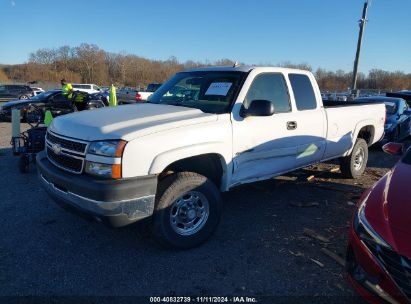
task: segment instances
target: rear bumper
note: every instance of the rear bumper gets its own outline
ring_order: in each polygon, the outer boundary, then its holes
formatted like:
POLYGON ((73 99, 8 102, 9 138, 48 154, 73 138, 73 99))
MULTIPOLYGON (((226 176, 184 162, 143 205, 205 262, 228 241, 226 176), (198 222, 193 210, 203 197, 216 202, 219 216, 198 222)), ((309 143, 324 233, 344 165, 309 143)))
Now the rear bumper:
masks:
POLYGON ((348 278, 352 285, 360 295, 370 303, 390 303, 394 304, 399 303, 410 303, 399 289, 395 283, 385 271, 376 258, 372 254, 364 244, 357 236, 353 228, 350 228, 349 241, 347 252, 347 256, 346 269, 348 274, 348 278))
POLYGON ((56 167, 49 162, 44 152, 37 154, 37 163, 39 179, 43 187, 56 203, 65 209, 84 216, 94 218, 105 222, 112 226, 117 227, 125 226, 132 223, 153 215, 155 195, 157 185, 157 177, 153 175, 139 178, 126 179, 120 180, 104 180, 85 175, 75 175, 64 171, 56 167))

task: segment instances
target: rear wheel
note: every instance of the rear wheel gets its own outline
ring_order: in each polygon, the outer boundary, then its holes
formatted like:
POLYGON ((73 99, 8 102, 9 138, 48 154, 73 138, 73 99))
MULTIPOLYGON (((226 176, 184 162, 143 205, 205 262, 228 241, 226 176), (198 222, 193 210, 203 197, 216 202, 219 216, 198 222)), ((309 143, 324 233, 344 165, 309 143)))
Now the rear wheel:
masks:
POLYGON ((340 158, 340 169, 342 173, 345 177, 352 178, 359 178, 364 172, 367 164, 368 158, 368 146, 364 139, 358 138, 356 142, 350 155, 345 157, 340 158))
POLYGON ((21 100, 25 100, 29 99, 29 96, 27 95, 22 95, 18 98, 21 100))
POLYGON ((165 179, 159 186, 159 196, 156 201, 156 206, 154 214, 153 228, 153 232, 157 239, 163 246, 185 249, 197 246, 209 238, 215 229, 220 219, 222 208, 222 201, 219 191, 212 181, 203 176, 196 173, 188 172, 173 174, 173 175, 165 179))

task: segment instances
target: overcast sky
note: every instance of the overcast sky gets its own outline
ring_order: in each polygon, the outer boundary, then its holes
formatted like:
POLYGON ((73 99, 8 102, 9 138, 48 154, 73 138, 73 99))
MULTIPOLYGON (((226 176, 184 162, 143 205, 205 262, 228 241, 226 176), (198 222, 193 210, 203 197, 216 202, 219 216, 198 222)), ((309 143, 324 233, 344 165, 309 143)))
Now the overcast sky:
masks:
MULTIPOLYGON (((183 0, 122 1, 100 0, 74 0, 66 1, 44 0, 0 0, 0 64, 22 63, 28 60, 29 53, 41 48, 50 48, 65 45, 76 46, 84 42, 96 44, 106 51, 131 53, 152 59, 165 59, 175 55, 178 60, 211 61, 226 58, 249 64, 274 64, 286 61, 311 64, 314 69, 321 67, 332 70, 342 69, 348 71, 352 69, 358 35, 358 21, 361 16, 363 0, 183 0)), ((399 70, 411 73, 411 25, 410 20, 411 0, 373 0, 370 7, 360 66, 361 71, 366 72, 374 67, 392 71, 399 70)))

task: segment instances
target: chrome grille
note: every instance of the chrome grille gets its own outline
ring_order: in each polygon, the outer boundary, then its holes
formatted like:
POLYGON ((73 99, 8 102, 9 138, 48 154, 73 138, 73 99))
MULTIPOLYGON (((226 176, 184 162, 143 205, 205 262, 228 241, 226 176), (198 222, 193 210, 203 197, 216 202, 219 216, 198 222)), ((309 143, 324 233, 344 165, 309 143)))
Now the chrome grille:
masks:
POLYGON ((87 145, 87 144, 88 143, 75 141, 63 138, 59 136, 54 135, 49 131, 46 138, 49 143, 54 144, 58 144, 63 148, 74 152, 78 152, 84 154, 85 154, 87 145))
POLYGON ((59 135, 52 133, 48 130, 46 137, 46 148, 47 156, 50 162, 56 166, 64 170, 77 174, 81 174, 83 170, 88 143, 87 142, 79 141, 63 137, 59 135))
POLYGON ((411 260, 406 257, 400 255, 396 252, 390 249, 380 245, 370 240, 363 241, 365 244, 373 254, 380 262, 391 277, 402 291, 407 298, 411 300, 411 260))
POLYGON ((83 168, 83 159, 75 158, 71 156, 62 153, 58 154, 54 153, 52 149, 49 147, 47 147, 47 154, 48 158, 52 163, 61 168, 74 173, 81 173, 83 168))

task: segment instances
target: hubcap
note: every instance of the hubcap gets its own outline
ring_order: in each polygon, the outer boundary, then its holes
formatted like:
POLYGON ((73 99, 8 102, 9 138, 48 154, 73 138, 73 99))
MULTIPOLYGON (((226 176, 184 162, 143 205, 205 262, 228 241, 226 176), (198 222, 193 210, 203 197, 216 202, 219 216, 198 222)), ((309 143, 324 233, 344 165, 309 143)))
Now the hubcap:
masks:
POLYGON ((358 171, 359 170, 362 168, 364 162, 365 156, 365 152, 363 148, 361 148, 363 147, 359 148, 354 157, 354 169, 358 171))
POLYGON ((195 191, 190 191, 177 198, 174 202, 171 207, 170 214, 170 220, 171 226, 176 233, 180 235, 187 236, 192 235, 196 233, 203 228, 208 218, 209 214, 209 203, 206 197, 202 193, 195 191))

